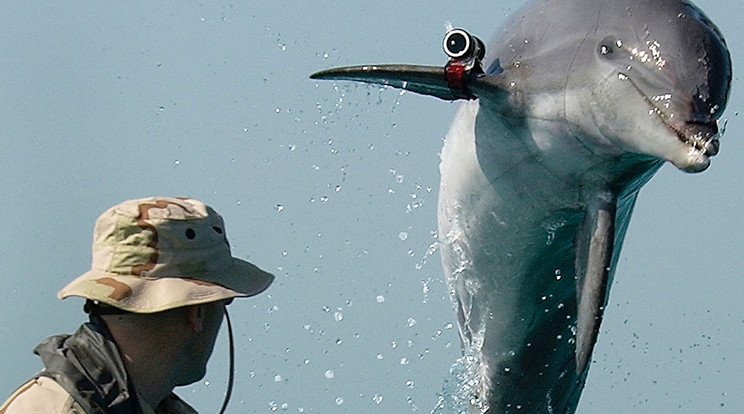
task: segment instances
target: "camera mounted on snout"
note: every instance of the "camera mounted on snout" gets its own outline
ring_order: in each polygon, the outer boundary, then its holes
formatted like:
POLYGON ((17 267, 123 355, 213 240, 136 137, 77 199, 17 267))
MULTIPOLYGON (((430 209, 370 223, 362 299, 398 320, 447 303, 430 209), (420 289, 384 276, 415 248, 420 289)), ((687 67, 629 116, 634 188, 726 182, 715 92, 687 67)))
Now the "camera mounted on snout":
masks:
POLYGON ((477 37, 470 34, 466 31, 458 28, 450 30, 446 33, 443 42, 443 48, 445 52, 451 60, 460 61, 474 59, 480 61, 485 57, 485 46, 482 40, 477 37))
POLYGON ((485 58, 485 45, 482 40, 462 29, 457 28, 448 31, 443 40, 443 49, 450 59, 445 66, 445 78, 448 86, 456 98, 465 99, 474 99, 475 97, 467 90, 466 79, 475 75, 479 75, 484 73, 481 60, 485 58))

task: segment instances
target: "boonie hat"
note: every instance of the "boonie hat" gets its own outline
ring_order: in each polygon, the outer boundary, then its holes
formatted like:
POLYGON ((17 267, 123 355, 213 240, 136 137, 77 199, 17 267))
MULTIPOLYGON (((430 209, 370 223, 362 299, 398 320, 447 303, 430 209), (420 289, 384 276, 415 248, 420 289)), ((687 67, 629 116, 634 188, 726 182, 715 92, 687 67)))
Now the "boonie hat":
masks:
POLYGON ((222 217, 210 207, 195 199, 154 197, 126 201, 107 210, 96 221, 93 240, 91 269, 71 282, 57 294, 60 299, 72 296, 79 296, 127 311, 139 313, 152 313, 183 306, 205 303, 231 298, 253 296, 263 291, 272 283, 274 276, 243 260, 232 257, 222 217))

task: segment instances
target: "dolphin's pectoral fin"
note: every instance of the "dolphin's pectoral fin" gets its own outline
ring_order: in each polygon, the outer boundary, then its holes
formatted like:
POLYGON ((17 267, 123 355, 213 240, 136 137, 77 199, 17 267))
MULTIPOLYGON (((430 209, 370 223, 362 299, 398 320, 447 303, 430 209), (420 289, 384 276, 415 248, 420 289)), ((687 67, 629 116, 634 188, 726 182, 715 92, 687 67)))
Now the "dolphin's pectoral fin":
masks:
POLYGON ((598 335, 603 312, 607 297, 609 278, 611 269, 615 236, 615 226, 617 203, 615 194, 609 191, 605 191, 598 194, 589 202, 584 220, 579 229, 576 241, 576 249, 577 301, 576 368, 578 374, 583 374, 587 367, 598 335))

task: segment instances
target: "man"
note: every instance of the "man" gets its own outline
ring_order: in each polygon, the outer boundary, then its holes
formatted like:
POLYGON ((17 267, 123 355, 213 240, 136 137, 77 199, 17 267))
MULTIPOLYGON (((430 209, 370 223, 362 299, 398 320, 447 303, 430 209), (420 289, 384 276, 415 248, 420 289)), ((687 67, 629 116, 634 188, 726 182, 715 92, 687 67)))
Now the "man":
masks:
MULTIPOLYGON (((34 351, 43 361, 45 368, 13 393, 0 408, 0 414, 196 414, 195 410, 172 392, 174 387, 193 383, 203 378, 227 305, 233 298, 253 296, 265 290, 273 281, 274 276, 245 261, 232 257, 222 218, 210 207, 197 200, 182 198, 149 198, 127 201, 109 209, 98 218, 94 232, 92 269, 71 282, 58 293, 60 299, 75 295, 86 298, 85 310, 91 319, 74 334, 53 336, 39 344, 34 351)), ((232 384, 232 377, 223 409, 227 404, 232 384)))

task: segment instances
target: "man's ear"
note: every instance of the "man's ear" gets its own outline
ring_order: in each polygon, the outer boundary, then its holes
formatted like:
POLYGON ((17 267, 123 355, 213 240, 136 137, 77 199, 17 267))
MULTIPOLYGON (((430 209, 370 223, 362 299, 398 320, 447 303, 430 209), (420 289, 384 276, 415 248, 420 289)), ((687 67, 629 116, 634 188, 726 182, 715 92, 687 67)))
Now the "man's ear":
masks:
POLYGON ((187 317, 189 324, 190 328, 195 332, 201 332, 203 329, 204 307, 201 305, 193 305, 186 307, 187 317))

